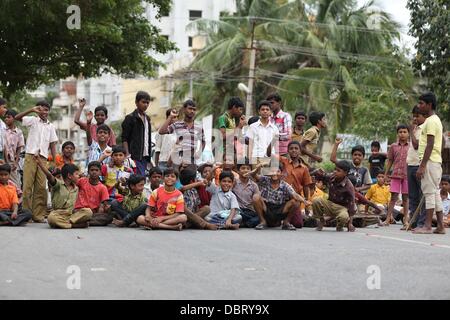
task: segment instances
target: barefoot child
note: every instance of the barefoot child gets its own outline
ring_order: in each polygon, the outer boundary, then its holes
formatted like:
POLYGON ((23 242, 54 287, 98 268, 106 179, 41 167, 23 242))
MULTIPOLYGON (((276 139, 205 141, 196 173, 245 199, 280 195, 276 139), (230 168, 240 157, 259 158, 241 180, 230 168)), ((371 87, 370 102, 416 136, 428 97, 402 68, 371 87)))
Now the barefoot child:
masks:
POLYGON ((402 230, 406 229, 409 222, 408 205, 408 192, 407 169, 407 162, 406 162, 409 146, 409 128, 405 125, 398 125, 397 130, 398 141, 392 144, 388 153, 388 162, 386 167, 385 176, 388 176, 388 173, 392 166, 393 166, 392 174, 390 175, 391 181, 390 186, 391 198, 389 205, 386 219, 383 225, 388 226, 392 221, 394 207, 398 199, 400 192, 402 195, 402 206, 404 211, 403 226, 402 230))
MULTIPOLYGON (((343 160, 344 161, 337 161, 334 173, 330 175, 324 175, 324 182, 328 185, 329 195, 328 199, 320 198, 314 200, 312 205, 313 209, 313 215, 317 220, 317 230, 322 231, 325 222, 324 215, 328 215, 336 218, 337 222, 336 227, 336 231, 343 231, 344 226, 347 225, 349 231, 354 231, 355 229, 350 218, 352 216, 356 213, 355 196, 355 190, 351 182, 347 177, 351 167, 347 161, 343 160)), ((316 173, 320 174, 321 172, 316 173)))
MULTIPOLYGON (((111 129, 107 125, 103 124, 97 127, 97 141, 93 140, 90 134, 91 130, 89 129, 86 131, 87 141, 89 146, 87 164, 93 161, 98 161, 103 164, 105 164, 109 162, 112 151, 111 147, 107 143, 110 137, 111 129)), ((88 129, 90 126, 90 119, 88 119, 88 129)))
POLYGON ((194 227, 202 229, 213 230, 217 230, 217 225, 209 223, 204 219, 210 212, 209 205, 201 207, 201 201, 198 192, 197 188, 205 185, 206 181, 196 181, 196 170, 188 168, 183 170, 180 174, 180 181, 183 186, 183 195, 185 203, 185 213, 188 219, 186 226, 187 228, 194 227))
POLYGON ((25 209, 19 209, 19 200, 17 195, 17 191, 15 187, 9 184, 10 173, 11 171, 11 166, 8 164, 2 164, 0 167, 0 226, 17 226, 26 224, 30 220, 32 216, 30 211, 25 209))
POLYGON ((52 210, 49 215, 47 220, 50 227, 55 228, 69 229, 74 228, 84 228, 88 227, 88 222, 92 215, 92 211, 88 209, 81 209, 76 212, 73 211, 78 192, 78 188, 77 184, 79 179, 79 170, 77 166, 73 164, 64 164, 61 170, 62 180, 56 179, 52 173, 47 169, 39 157, 34 157, 35 160, 40 168, 46 176, 49 184, 51 187, 52 210))
POLYGON ((119 145, 112 147, 111 159, 108 165, 104 164, 102 165, 101 172, 104 182, 108 190, 111 201, 117 199, 120 203, 124 197, 115 188, 116 184, 122 177, 126 179, 132 174, 132 170, 129 168, 124 166, 125 156, 125 151, 123 147, 119 145))
MULTIPOLYGON (((376 176, 377 180, 377 183, 372 185, 369 190, 365 195, 366 199, 372 202, 382 210, 386 210, 389 203, 391 199, 391 195, 389 187, 385 183, 385 175, 383 171, 379 171, 376 176)), ((368 211, 368 207, 366 204, 366 212, 368 211)))
POLYGON ((138 216, 137 223, 147 228, 156 229, 176 230, 181 231, 188 218, 184 213, 184 199, 182 193, 174 187, 178 177, 178 172, 171 168, 164 171, 164 186, 153 191, 149 199, 147 208, 144 216, 138 216))
POLYGON ((89 176, 88 178, 84 177, 79 179, 77 183, 79 190, 77 198, 74 207, 74 212, 83 211, 87 213, 91 211, 92 215, 88 225, 95 226, 105 226, 113 221, 108 212, 110 207, 108 204, 109 195, 106 186, 100 182, 101 168, 102 165, 98 161, 94 161, 88 164, 88 172, 89 176))
POLYGON ((232 191, 236 196, 240 208, 242 219, 242 226, 250 228, 255 228, 260 222, 259 217, 254 207, 255 199, 260 196, 259 186, 252 180, 250 178, 250 173, 252 170, 251 166, 246 160, 246 163, 237 165, 239 176, 235 181, 232 191))
MULTIPOLYGON (((228 171, 223 171, 219 177, 219 187, 212 180, 212 176, 208 176, 208 184, 207 191, 211 193, 212 197, 210 205, 211 213, 204 220, 217 225, 220 228, 235 230, 239 229, 239 225, 242 220, 242 217, 239 213, 239 205, 236 197, 231 190, 233 186, 234 176, 232 172, 228 171)), ((217 166, 213 172, 214 173, 218 168, 217 166)))
POLYGON ((11 170, 10 179, 15 183, 17 187, 21 187, 20 173, 18 172, 19 166, 20 154, 24 148, 25 144, 23 133, 20 128, 15 125, 15 117, 18 113, 13 110, 8 110, 5 114, 5 123, 7 127, 3 133, 3 154, 5 162, 11 166, 11 170))

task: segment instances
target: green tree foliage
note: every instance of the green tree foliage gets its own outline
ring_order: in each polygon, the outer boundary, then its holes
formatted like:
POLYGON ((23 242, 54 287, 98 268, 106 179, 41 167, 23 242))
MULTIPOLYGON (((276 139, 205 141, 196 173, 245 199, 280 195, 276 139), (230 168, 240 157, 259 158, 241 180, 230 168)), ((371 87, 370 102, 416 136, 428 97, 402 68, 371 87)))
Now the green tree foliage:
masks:
POLYGON ((154 5, 160 14, 170 12, 170 0, 129 0, 125 1, 115 0, 80 0, 76 1, 66 0, 28 1, 2 0, 0 6, 0 45, 1 49, 0 70, 0 92, 7 98, 20 89, 33 89, 42 84, 73 75, 77 76, 81 74, 86 77, 93 77, 105 72, 127 75, 139 74, 151 76, 160 64, 149 53, 150 51, 164 53, 174 49, 174 45, 159 34, 159 29, 150 24, 144 13, 144 5, 154 5), (71 14, 66 13, 68 7, 74 4, 79 6, 81 15, 80 29, 67 29, 67 21, 71 14))
POLYGON ((450 39, 449 29, 450 23, 450 2, 447 0, 408 0, 407 6, 411 13, 410 35, 414 36, 417 40, 415 47, 417 53, 413 63, 414 68, 419 74, 428 79, 427 87, 436 93, 440 105, 438 111, 444 120, 450 122, 450 51, 449 39, 450 39))

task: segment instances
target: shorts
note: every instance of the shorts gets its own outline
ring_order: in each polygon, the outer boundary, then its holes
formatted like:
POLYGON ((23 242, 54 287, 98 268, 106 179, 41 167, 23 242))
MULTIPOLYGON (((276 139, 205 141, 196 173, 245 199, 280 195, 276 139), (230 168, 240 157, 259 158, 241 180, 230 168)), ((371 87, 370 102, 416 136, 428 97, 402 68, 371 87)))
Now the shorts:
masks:
POLYGON ((398 178, 391 178, 390 188, 390 192, 400 194, 400 193, 404 194, 408 194, 408 183, 407 178, 400 179, 398 178))
POLYGON ((283 213, 284 208, 286 204, 285 203, 281 204, 275 204, 267 202, 265 202, 265 203, 267 210, 264 215, 264 216, 269 227, 272 226, 279 226, 282 220, 284 220, 287 216, 287 214, 283 213))

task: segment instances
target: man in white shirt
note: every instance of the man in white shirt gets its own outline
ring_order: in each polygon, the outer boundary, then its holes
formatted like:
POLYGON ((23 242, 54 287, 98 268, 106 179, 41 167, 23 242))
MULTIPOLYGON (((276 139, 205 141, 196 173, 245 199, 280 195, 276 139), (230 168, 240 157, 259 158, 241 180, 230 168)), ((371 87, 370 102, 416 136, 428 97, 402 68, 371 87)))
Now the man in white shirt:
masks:
MULTIPOLYGON (((159 167, 163 172, 168 166, 168 162, 173 151, 173 149, 177 141, 177 137, 175 133, 170 134, 162 135, 157 132, 155 138, 155 166, 159 167)), ((166 111, 166 119, 168 119, 172 111, 177 109, 171 108, 166 111)), ((174 123, 178 118, 172 118, 172 122, 170 124, 174 123)))
POLYGON ((250 125, 246 135, 249 141, 249 150, 248 155, 252 160, 252 164, 256 160, 270 156, 270 153, 274 153, 275 147, 279 140, 279 131, 275 124, 270 122, 270 117, 272 113, 271 108, 271 103, 268 101, 261 101, 258 105, 258 109, 260 117, 258 121, 250 125))
POLYGON ((47 162, 49 148, 54 160, 56 157, 56 144, 58 141, 55 128, 48 120, 48 116, 50 111, 50 105, 45 101, 39 101, 33 109, 17 114, 14 120, 21 121, 23 125, 29 128, 25 151, 25 158, 23 178, 23 205, 24 209, 31 210, 33 222, 44 223, 47 212, 47 202, 46 177, 43 171, 39 169, 37 164, 32 157, 35 155, 39 155, 43 161, 47 162), (39 117, 33 116, 26 116, 33 112, 37 113, 39 117))
MULTIPOLYGON (((3 153, 3 147, 4 141, 3 134, 6 129, 7 129, 6 125, 1 118, 0 119, 0 160, 4 160, 3 153)), ((0 116, 1 117, 5 117, 4 116, 7 110, 6 105, 7 104, 6 100, 0 97, 0 116)))

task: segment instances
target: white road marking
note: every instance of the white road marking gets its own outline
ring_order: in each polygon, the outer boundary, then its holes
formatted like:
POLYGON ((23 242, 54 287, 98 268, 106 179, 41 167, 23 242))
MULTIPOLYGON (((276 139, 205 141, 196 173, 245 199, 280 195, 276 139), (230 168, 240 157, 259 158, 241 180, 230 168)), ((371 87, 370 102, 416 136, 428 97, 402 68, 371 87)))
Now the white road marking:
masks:
POLYGON ((359 232, 355 232, 358 234, 367 236, 372 237, 385 239, 394 240, 398 241, 411 243, 423 245, 436 247, 450 249, 450 246, 448 245, 440 244, 436 243, 426 242, 419 241, 406 239, 395 237, 386 236, 375 234, 365 233, 359 232))
POLYGON ((106 271, 106 268, 91 268, 90 270, 94 272, 99 271, 106 271))

